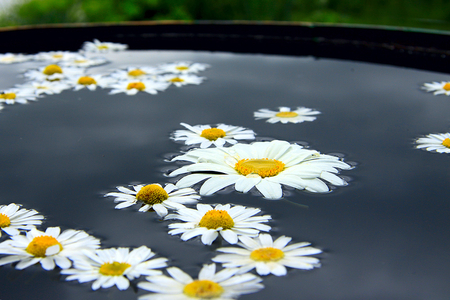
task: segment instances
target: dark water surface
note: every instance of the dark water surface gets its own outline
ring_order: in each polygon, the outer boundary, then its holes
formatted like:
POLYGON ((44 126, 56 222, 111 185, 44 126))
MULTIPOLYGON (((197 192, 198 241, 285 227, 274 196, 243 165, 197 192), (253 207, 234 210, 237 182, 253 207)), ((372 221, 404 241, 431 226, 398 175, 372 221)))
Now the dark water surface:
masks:
MULTIPOLYGON (((307 57, 179 51, 128 51, 108 56, 114 63, 90 69, 93 74, 128 65, 149 65, 184 60, 210 64, 211 68, 199 74, 208 78, 200 86, 172 87, 158 95, 140 94, 135 96, 109 95, 107 89, 72 91, 42 98, 34 104, 6 106, 0 115, 0 204, 21 203, 25 208, 37 210, 47 218, 41 229, 51 226, 84 230, 101 239, 103 248, 148 246, 159 255, 170 259, 169 264, 181 268, 195 277, 203 264, 211 262, 219 243, 204 247, 198 238, 184 242, 177 236, 167 235, 169 222, 161 221, 155 213, 137 213, 137 207, 115 211, 113 200, 102 196, 119 185, 176 182, 163 174, 179 165, 164 160, 180 151, 182 145, 170 140, 168 136, 184 122, 192 125, 224 123, 253 129, 258 137, 308 143, 309 147, 324 153, 341 153, 347 162, 356 162, 356 168, 340 173, 350 178, 350 184, 327 194, 314 194, 290 189, 282 200, 270 201, 254 195, 227 191, 201 198, 203 203, 230 203, 260 208, 272 217, 272 236, 290 235, 294 242, 308 241, 325 252, 319 256, 323 267, 309 271, 290 269, 285 277, 263 276, 264 290, 239 299, 325 299, 329 300, 382 299, 448 299, 450 271, 448 228, 450 205, 446 192, 449 180, 448 155, 414 149, 413 141, 421 135, 448 131, 450 98, 423 92, 419 87, 425 82, 448 80, 448 76, 438 73, 383 65, 307 57), (279 106, 305 106, 322 112, 315 121, 298 124, 270 124, 262 120, 254 120, 253 112, 261 108, 275 109, 279 106)), ((8 265, 0 267, 0 299, 134 299, 148 292, 131 288, 120 292, 116 287, 92 292, 90 283, 66 282, 58 271, 44 271, 39 264, 20 271, 8 265)), ((8 88, 24 80, 15 76, 19 71, 36 65, 28 63, 2 66, 1 88, 8 88)))

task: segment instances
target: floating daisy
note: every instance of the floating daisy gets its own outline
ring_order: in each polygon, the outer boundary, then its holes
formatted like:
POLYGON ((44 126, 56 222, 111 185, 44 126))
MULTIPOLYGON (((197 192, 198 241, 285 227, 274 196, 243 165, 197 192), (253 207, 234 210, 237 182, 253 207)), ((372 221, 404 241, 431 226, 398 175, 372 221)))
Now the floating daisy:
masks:
POLYGON ((281 184, 293 187, 297 189, 305 189, 312 192, 326 192, 330 190, 323 180, 337 186, 347 185, 346 181, 336 175, 338 168, 350 170, 351 166, 342 161, 338 157, 322 154, 314 150, 307 150, 296 144, 291 144, 285 141, 275 141, 268 142, 257 142, 250 144, 239 144, 226 148, 195 149, 176 157, 171 161, 186 161, 191 163, 172 172, 168 176, 177 176, 181 174, 190 173, 179 180, 176 185, 181 188, 190 186, 207 179, 201 186, 200 195, 210 195, 223 188, 234 184, 236 190, 243 193, 249 192, 254 186, 267 199, 278 199, 282 197, 282 191, 281 184))
POLYGON ((42 82, 32 81, 34 82, 30 82, 20 85, 16 85, 17 88, 22 89, 33 90, 35 94, 39 96, 43 94, 52 95, 61 93, 62 91, 70 88, 70 85, 64 82, 58 81, 40 81, 42 82))
POLYGON ((193 84, 198 85, 202 83, 205 78, 204 77, 200 77, 192 74, 184 74, 180 75, 174 74, 165 74, 167 75, 162 75, 157 78, 158 81, 168 82, 178 87, 185 86, 183 85, 193 84))
POLYGON ((57 81, 69 78, 75 76, 80 76, 84 73, 84 69, 80 68, 70 67, 62 67, 56 64, 52 64, 42 67, 36 70, 29 70, 23 74, 25 77, 31 80, 42 81, 46 80, 49 81, 57 81))
POLYGON ((28 101, 33 100, 31 101, 36 101, 37 96, 34 92, 34 90, 26 88, 12 88, 10 89, 4 90, 0 92, 0 102, 8 104, 13 104, 17 103, 24 104, 28 103, 28 101))
POLYGON ((194 73, 198 73, 199 71, 203 71, 210 66, 207 64, 196 63, 186 62, 174 62, 176 63, 171 63, 160 65, 159 68, 162 72, 169 73, 181 74, 194 73))
POLYGON ((35 55, 33 59, 37 60, 52 62, 56 63, 58 62, 67 61, 77 59, 75 58, 79 56, 79 53, 66 51, 52 51, 48 52, 41 52, 35 55))
POLYGON ((128 45, 124 44, 108 42, 101 42, 97 39, 93 39, 95 40, 93 42, 85 41, 81 49, 87 52, 103 52, 118 51, 122 51, 128 49, 128 45))
POLYGON ((131 206, 140 202, 144 205, 138 211, 145 212, 151 209, 155 210, 158 215, 162 217, 166 216, 168 212, 168 209, 178 210, 186 207, 182 204, 192 204, 197 203, 200 197, 193 188, 188 188, 178 189, 174 184, 168 184, 163 188, 158 184, 151 184, 147 185, 140 185, 132 186, 133 189, 129 189, 121 186, 116 187, 121 192, 112 192, 105 195, 106 198, 110 196, 115 197, 114 201, 120 203, 114 208, 119 209, 131 206))
POLYGON ((184 223, 173 223, 169 225, 170 230, 169 234, 173 235, 182 234, 181 239, 185 241, 197 236, 201 235, 201 242, 206 245, 211 245, 213 241, 217 238, 219 234, 230 244, 235 244, 238 240, 238 236, 257 236, 260 231, 268 231, 272 228, 270 226, 262 223, 268 222, 272 217, 268 215, 260 216, 256 216, 260 211, 260 209, 254 208, 247 208, 243 206, 232 206, 229 204, 223 205, 219 204, 214 207, 204 204, 197 204, 197 209, 184 208, 176 211, 177 214, 168 214, 165 219, 178 219, 186 222, 184 223))
POLYGON ((3 64, 7 64, 18 63, 28 61, 32 59, 32 56, 20 54, 6 53, 4 54, 0 54, 0 63, 3 64))
POLYGON ((255 268, 258 275, 267 275, 272 274, 278 276, 283 276, 287 274, 286 267, 309 270, 315 267, 320 267, 319 258, 307 256, 322 253, 320 249, 308 247, 311 244, 306 242, 287 245, 293 238, 282 236, 274 241, 269 234, 260 234, 257 238, 252 238, 245 236, 239 237, 240 243, 237 244, 243 248, 229 247, 220 248, 216 250, 227 254, 219 255, 212 259, 215 262, 223 263, 223 266, 227 268, 240 268, 240 272, 247 272, 255 268))
POLYGON ((144 275, 159 275, 163 273, 157 269, 167 266, 167 258, 162 258, 150 259, 156 254, 151 251, 151 249, 144 246, 135 249, 130 252, 128 248, 122 248, 100 249, 95 251, 83 251, 83 256, 77 257, 74 261, 74 268, 62 270, 61 273, 65 275, 70 275, 65 279, 68 281, 73 280, 77 280, 81 283, 88 282, 95 280, 92 285, 92 289, 96 290, 100 288, 108 288, 116 285, 119 290, 126 290, 130 285, 129 281, 144 275))
POLYGON ((450 96, 450 82, 446 81, 442 81, 442 82, 438 83, 440 82, 425 83, 422 89, 426 90, 428 92, 433 92, 434 96, 435 95, 445 94, 446 96, 450 96))
POLYGON ((84 75, 71 77, 64 81, 66 82, 72 86, 73 86, 75 91, 77 91, 86 88, 92 91, 96 90, 97 87, 106 88, 111 87, 116 81, 110 77, 106 77, 102 75, 98 74, 94 74, 96 75, 84 75))
POLYGON ((71 261, 68 259, 73 259, 84 249, 89 250, 93 250, 99 247, 100 241, 83 231, 69 229, 61 233, 59 227, 48 227, 44 233, 36 229, 32 229, 24 235, 15 235, 11 236, 11 240, 6 240, 0 244, 0 254, 10 255, 0 259, 0 266, 10 263, 19 262, 16 266, 16 269, 24 269, 39 262, 45 270, 50 270, 54 269, 56 263, 60 268, 65 269, 71 267, 71 261))
POLYGON ((170 83, 159 82, 151 80, 144 80, 138 81, 128 80, 126 81, 122 81, 111 85, 112 91, 111 89, 110 94, 125 93, 128 95, 135 95, 140 92, 145 92, 151 94, 156 94, 160 91, 166 90, 170 83))
POLYGON ((102 65, 108 63, 109 61, 105 58, 101 57, 97 57, 89 58, 79 55, 72 59, 60 62, 61 65, 67 67, 79 67, 84 68, 102 65))
POLYGON ((20 230, 30 230, 36 227, 34 225, 41 225, 44 218, 43 216, 38 214, 37 210, 30 210, 19 208, 22 206, 12 203, 8 205, 0 205, 0 237, 1 235, 1 230, 2 230, 9 235, 16 235, 20 234, 20 230))
POLYGON ((160 70, 155 67, 143 66, 135 67, 137 66, 130 66, 123 69, 116 70, 112 72, 110 76, 118 80, 126 80, 137 81, 142 80, 151 79, 156 75, 160 73, 160 70))
POLYGON ((238 140, 251 140, 255 139, 255 134, 252 130, 240 127, 222 124, 218 124, 217 127, 212 127, 208 125, 198 125, 192 126, 185 123, 179 123, 189 130, 178 130, 173 133, 172 139, 176 141, 184 141, 186 145, 200 144, 200 148, 207 148, 212 145, 218 147, 222 147, 225 143, 236 144, 238 140))
POLYGON ((430 134, 425 137, 419 138, 416 140, 416 144, 417 144, 416 148, 421 149, 425 148, 428 151, 434 151, 440 153, 450 153, 450 133, 442 133, 440 134, 430 134))
POLYGON ((306 121, 314 121, 317 117, 313 116, 321 113, 312 109, 303 107, 299 107, 295 110, 291 111, 289 107, 280 107, 278 111, 273 111, 266 109, 261 109, 254 113, 254 117, 258 120, 259 119, 268 119, 267 122, 271 123, 275 123, 280 122, 284 124, 289 123, 300 123, 306 121))
POLYGON ((247 294, 256 292, 262 289, 261 278, 249 273, 237 275, 237 269, 224 269, 216 273, 216 264, 204 265, 198 275, 198 279, 194 279, 177 267, 171 267, 166 269, 171 277, 163 275, 146 277, 147 281, 137 283, 137 287, 143 289, 154 293, 139 297, 140 300, 167 300, 171 299, 182 300, 191 300, 195 299, 202 300, 208 299, 225 300, 235 299, 243 294, 247 294))

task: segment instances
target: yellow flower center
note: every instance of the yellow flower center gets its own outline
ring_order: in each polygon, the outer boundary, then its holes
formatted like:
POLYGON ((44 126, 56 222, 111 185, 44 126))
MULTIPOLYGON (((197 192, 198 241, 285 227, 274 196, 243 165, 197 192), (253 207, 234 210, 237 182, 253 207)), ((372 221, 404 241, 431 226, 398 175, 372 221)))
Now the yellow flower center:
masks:
POLYGON ((11 222, 10 223, 10 219, 7 215, 0 213, 0 228, 2 228, 10 226, 11 222))
POLYGON ((449 91, 450 89, 450 82, 448 83, 446 83, 442 88, 447 91, 449 91))
POLYGON ((184 286, 183 293, 189 297, 200 299, 211 299, 219 297, 224 291, 223 287, 217 283, 209 280, 196 280, 184 286))
POLYGON ((53 64, 46 66, 43 71, 44 74, 49 76, 55 74, 55 73, 59 73, 62 74, 63 72, 62 68, 57 65, 53 64))
POLYGON ((134 69, 136 70, 132 70, 128 72, 128 75, 131 76, 136 77, 144 75, 146 75, 146 72, 143 71, 139 69, 134 69))
POLYGON ((74 60, 75 63, 84 63, 88 61, 84 59, 79 59, 81 60, 74 60))
POLYGON ((61 54, 55 54, 51 56, 54 58, 57 59, 63 58, 63 55, 61 54))
POLYGON ((78 81, 78 84, 85 85, 97 84, 96 80, 93 78, 89 76, 82 76, 84 77, 80 77, 78 81))
POLYGON ((156 184, 152 184, 142 187, 136 196, 137 200, 143 201, 145 203, 151 205, 157 204, 162 202, 168 199, 169 196, 167 192, 160 186, 156 184))
POLYGON ((106 45, 98 45, 97 47, 99 50, 108 49, 110 48, 106 45))
POLYGON ((224 229, 222 230, 230 229, 234 227, 234 222, 230 215, 229 215, 227 211, 223 210, 214 210, 207 211, 200 221, 198 225, 201 227, 205 227, 208 229, 216 229, 221 227, 224 229))
POLYGON ((146 88, 144 83, 140 82, 131 82, 133 83, 129 83, 127 87, 128 90, 135 89, 139 90, 140 91, 146 90, 144 89, 146 88))
POLYGON ((289 111, 287 112, 280 112, 276 114, 277 117, 286 118, 292 118, 297 116, 299 115, 295 112, 289 111))
POLYGON ((203 130, 200 136, 205 138, 211 141, 214 141, 218 139, 218 138, 222 138, 226 136, 226 132, 224 130, 217 128, 209 128, 203 130))
POLYGON ((16 94, 14 93, 3 93, 1 94, 0 95, 0 99, 14 99, 16 98, 16 94))
POLYGON ((252 174, 258 174, 261 178, 275 176, 284 170, 285 166, 283 162, 273 159, 263 158, 265 159, 243 159, 239 161, 235 164, 235 170, 241 174, 245 176, 252 174))
POLYGON ((190 68, 187 66, 178 66, 174 68, 178 70, 181 71, 187 70, 190 68))
POLYGON ((117 262, 115 261, 111 263, 105 263, 101 265, 99 269, 99 273, 106 276, 121 276, 125 271, 127 269, 132 266, 130 264, 122 262, 117 262))
POLYGON ((272 261, 277 261, 283 258, 285 253, 281 250, 276 248, 270 247, 267 247, 263 248, 257 249, 251 252, 250 257, 252 260, 259 261, 267 262, 272 261))
POLYGON ((0 61, 5 62, 11 62, 15 61, 15 59, 12 55, 11 57, 4 57, 0 59, 0 61))
POLYGON ((443 140, 442 145, 448 148, 450 148, 450 139, 448 138, 447 138, 443 140))
POLYGON ((45 236, 39 236, 34 238, 29 244, 25 250, 36 257, 45 257, 46 250, 50 247, 55 245, 59 245, 61 251, 63 248, 56 238, 49 236, 43 235, 45 236))
POLYGON ((177 82, 184 82, 185 80, 181 78, 177 77, 175 77, 170 79, 169 80, 169 81, 174 83, 177 82))

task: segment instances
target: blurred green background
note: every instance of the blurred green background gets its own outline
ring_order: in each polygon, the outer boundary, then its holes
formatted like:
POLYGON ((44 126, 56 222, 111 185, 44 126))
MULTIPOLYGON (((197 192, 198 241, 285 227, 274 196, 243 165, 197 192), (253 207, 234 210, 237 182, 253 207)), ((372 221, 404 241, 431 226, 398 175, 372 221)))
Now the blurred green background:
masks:
POLYGON ((12 4, 7 6, 0 15, 0 26, 7 26, 58 23, 132 21, 147 20, 252 20, 275 21, 292 21, 338 23, 349 23, 412 27, 445 30, 450 30, 450 1, 438 0, 270 0, 8 0, 12 4))

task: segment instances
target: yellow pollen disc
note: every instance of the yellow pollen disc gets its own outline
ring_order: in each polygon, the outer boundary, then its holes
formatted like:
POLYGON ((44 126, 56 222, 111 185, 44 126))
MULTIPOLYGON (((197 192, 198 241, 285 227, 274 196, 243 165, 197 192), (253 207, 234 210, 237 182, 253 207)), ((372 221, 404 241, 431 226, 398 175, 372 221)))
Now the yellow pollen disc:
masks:
POLYGON ((258 261, 262 261, 266 262, 271 261, 277 261, 283 258, 285 253, 281 250, 276 248, 270 247, 265 247, 267 248, 263 248, 257 249, 251 252, 250 257, 253 260, 258 261))
POLYGON ((448 138, 447 138, 443 140, 442 145, 448 148, 450 148, 450 139, 448 138))
POLYGON ((175 78, 169 79, 169 81, 174 83, 177 82, 184 82, 185 80, 181 78, 177 77, 173 77, 175 78))
POLYGON ((121 276, 125 271, 127 269, 132 266, 130 264, 122 262, 115 262, 115 261, 111 263, 105 263, 101 265, 99 269, 99 273, 106 276, 121 276))
POLYGON ((73 62, 78 63, 84 63, 88 61, 86 60, 82 60, 84 59, 80 60, 76 60, 73 62))
POLYGON ((45 236, 39 236, 34 238, 29 244, 25 250, 36 257, 45 257, 46 250, 50 247, 55 245, 59 245, 60 249, 60 252, 63 248, 62 245, 59 243, 57 239, 51 236, 47 236, 43 235, 45 236))
POLYGON ((146 75, 146 72, 143 71, 139 69, 134 69, 136 70, 132 70, 128 72, 128 75, 131 76, 137 77, 139 76, 146 75))
POLYGON ((229 215, 227 211, 223 210, 214 210, 207 211, 200 221, 198 225, 201 227, 205 227, 208 229, 216 229, 222 226, 223 230, 230 229, 234 227, 234 222, 230 215, 229 215))
POLYGON ((140 91, 146 90, 144 89, 146 88, 144 83, 140 82, 131 82, 133 83, 129 83, 127 87, 128 90, 135 89, 139 90, 140 91))
POLYGON ((285 166, 283 162, 273 159, 268 159, 243 159, 239 161, 235 164, 235 170, 241 174, 245 176, 252 174, 257 174, 263 178, 266 177, 270 177, 278 175, 282 171, 284 170, 285 166))
POLYGON ((174 68, 180 71, 188 70, 190 68, 186 66, 178 66, 174 68))
POLYGON ((297 116, 299 115, 295 112, 289 111, 287 112, 280 112, 276 114, 277 117, 286 118, 292 118, 297 116))
POLYGON ((450 91, 450 82, 449 82, 445 84, 442 88, 447 91, 450 91))
POLYGON ((55 73, 59 73, 62 74, 63 72, 63 70, 58 65, 52 64, 47 66, 46 66, 43 71, 44 74, 49 76, 55 74, 55 73))
POLYGON ((63 58, 63 55, 61 54, 55 54, 51 56, 56 59, 63 58))
POLYGON ((80 77, 78 81, 78 84, 85 85, 97 84, 96 80, 94 78, 87 76, 82 76, 84 77, 80 77))
POLYGON ((145 203, 151 205, 157 204, 162 202, 168 199, 169 196, 167 192, 160 186, 156 184, 151 184, 143 187, 141 189, 137 194, 136 196, 137 200, 143 201, 145 203))
POLYGON ((0 99, 14 99, 16 98, 16 94, 14 93, 2 93, 4 94, 0 94, 0 99))
POLYGON ((97 48, 101 50, 104 49, 108 49, 110 48, 106 45, 98 45, 97 48))
POLYGON ((223 287, 217 283, 209 280, 196 280, 184 286, 183 293, 189 297, 200 299, 211 299, 219 297, 224 291, 223 287))
POLYGON ((10 226, 11 222, 10 223, 10 219, 7 215, 0 213, 0 228, 2 228, 10 226))
POLYGON ((200 136, 205 138, 211 141, 214 141, 218 139, 218 138, 222 138, 226 136, 226 132, 224 130, 217 128, 211 128, 207 129, 204 129, 201 134, 200 136))

